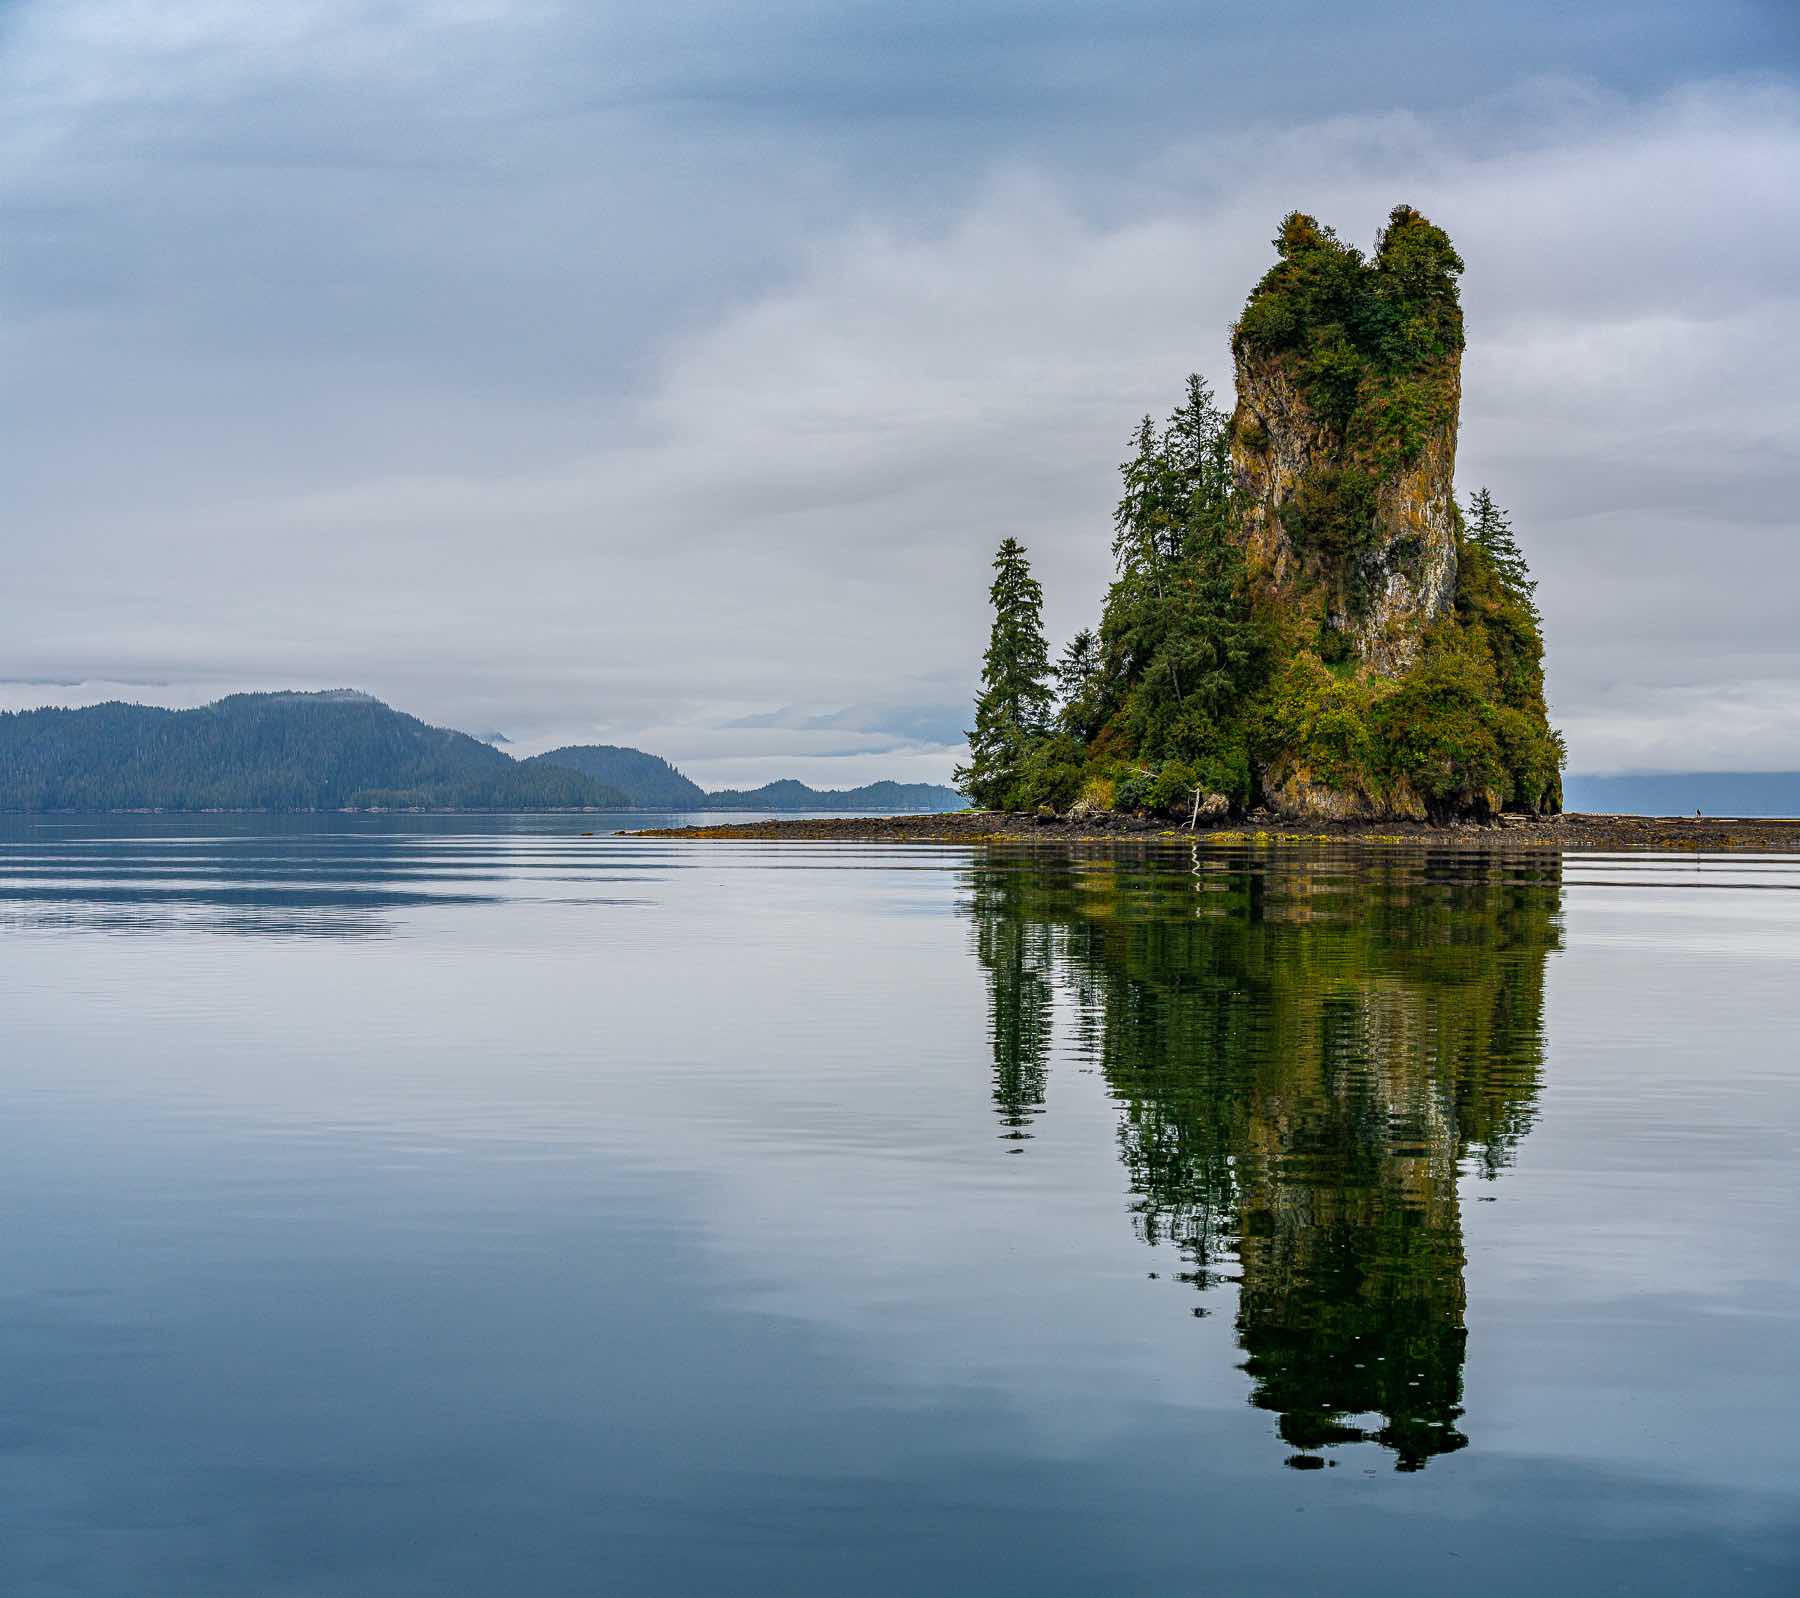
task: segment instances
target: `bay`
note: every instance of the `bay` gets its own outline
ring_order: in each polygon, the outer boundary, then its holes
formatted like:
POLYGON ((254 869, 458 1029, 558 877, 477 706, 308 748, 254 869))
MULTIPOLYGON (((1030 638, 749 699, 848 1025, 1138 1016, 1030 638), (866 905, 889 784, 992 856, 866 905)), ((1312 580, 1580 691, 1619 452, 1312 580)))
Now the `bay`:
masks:
POLYGON ((1800 1583, 1800 1259, 1800 858, 1503 853, 1472 847, 1025 849, 695 842, 605 835, 658 817, 142 817, 0 820, 0 1588, 10 1594, 1171 1593, 1514 1591, 1791 1593, 1800 1583))

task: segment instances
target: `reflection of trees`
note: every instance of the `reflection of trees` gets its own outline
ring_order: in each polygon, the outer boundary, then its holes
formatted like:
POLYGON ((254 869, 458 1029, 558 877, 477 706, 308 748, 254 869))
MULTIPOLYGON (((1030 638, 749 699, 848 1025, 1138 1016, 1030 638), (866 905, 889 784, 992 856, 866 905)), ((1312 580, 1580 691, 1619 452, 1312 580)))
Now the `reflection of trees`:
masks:
POLYGON ((1191 874, 1161 864, 1064 858, 974 874, 971 885, 976 951, 991 981, 997 1102, 1011 1127, 1042 1108, 1054 984, 1067 991, 1081 1049, 1097 1061, 1121 1109, 1120 1145, 1141 1236, 1180 1248, 1195 1286, 1238 1275, 1238 1330, 1256 1405, 1278 1413, 1281 1437, 1300 1450, 1371 1438, 1392 1450, 1404 1470, 1466 1443, 1458 1429, 1465 1336, 1458 1170, 1495 1175, 1529 1125, 1539 1078, 1544 955, 1556 945, 1560 880, 1557 862, 1412 853, 1388 857, 1329 854, 1196 858, 1191 874))
POLYGON ((994 1100, 1011 1139, 1029 1138, 1026 1128, 1043 1106, 1052 1033, 1053 975, 1050 927, 1023 917, 1003 914, 978 918, 976 928, 978 958, 990 975, 990 1025, 995 1065, 994 1100))

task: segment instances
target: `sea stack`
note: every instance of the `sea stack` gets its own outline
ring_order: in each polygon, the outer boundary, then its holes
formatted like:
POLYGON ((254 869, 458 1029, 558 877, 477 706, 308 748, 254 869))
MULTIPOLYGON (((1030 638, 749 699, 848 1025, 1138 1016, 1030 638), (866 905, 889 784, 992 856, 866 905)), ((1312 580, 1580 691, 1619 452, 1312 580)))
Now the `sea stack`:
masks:
POLYGON ((1254 291, 1232 336, 1237 402, 1231 429, 1231 463, 1245 507, 1244 529, 1252 594, 1262 606, 1311 623, 1323 658, 1348 659, 1380 677, 1399 677, 1418 660, 1425 629, 1452 609, 1457 579, 1457 515, 1454 481, 1464 326, 1455 281, 1464 267, 1445 234, 1411 207, 1396 207, 1370 259, 1305 214, 1290 214, 1275 242, 1281 257, 1254 291))
POLYGON ((1146 416, 1132 433, 1110 540, 1115 570, 1097 627, 1076 634, 1052 670, 1041 626, 1042 595, 1018 540, 1003 542, 990 595, 995 611, 964 788, 982 808, 1166 815, 1196 828, 1202 815, 1271 813, 1295 819, 1477 821, 1560 810, 1563 742, 1548 721, 1537 589, 1505 509, 1475 484, 1459 505, 1455 480, 1464 331, 1458 281, 1465 267, 1446 233, 1409 205, 1396 206, 1367 254, 1306 213, 1289 213, 1274 240, 1276 254, 1231 329, 1236 403, 1228 416, 1197 372, 1162 426, 1146 416))

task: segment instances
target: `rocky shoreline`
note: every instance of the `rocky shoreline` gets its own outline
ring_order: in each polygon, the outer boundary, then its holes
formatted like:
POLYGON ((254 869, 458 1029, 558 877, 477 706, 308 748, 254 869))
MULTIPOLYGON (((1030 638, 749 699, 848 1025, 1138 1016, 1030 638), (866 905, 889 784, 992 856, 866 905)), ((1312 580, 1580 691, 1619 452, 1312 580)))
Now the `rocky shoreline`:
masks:
POLYGON ((1125 816, 1042 816, 1020 813, 966 812, 888 817, 809 817, 763 822, 648 829, 624 835, 649 838, 957 844, 1148 844, 1200 840, 1215 844, 1373 843, 1481 847, 1543 847, 1564 849, 1800 853, 1800 820, 1576 814, 1540 818, 1508 816, 1492 823, 1449 823, 1289 820, 1271 816, 1189 828, 1165 820, 1125 816))

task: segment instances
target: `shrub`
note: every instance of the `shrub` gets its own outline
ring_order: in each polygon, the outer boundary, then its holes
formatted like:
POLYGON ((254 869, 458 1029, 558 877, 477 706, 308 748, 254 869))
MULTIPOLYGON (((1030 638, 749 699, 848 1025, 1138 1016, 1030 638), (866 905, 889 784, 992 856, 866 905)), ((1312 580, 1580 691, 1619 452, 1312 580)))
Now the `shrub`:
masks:
POLYGON ((1543 647, 1540 626, 1528 599, 1508 589, 1486 551, 1472 539, 1458 537, 1458 580, 1455 601, 1458 618, 1468 630, 1480 634, 1493 666, 1496 691, 1503 704, 1543 713, 1543 647))
POLYGON ((1387 774, 1408 781, 1436 817, 1464 811, 1482 814, 1504 803, 1512 791, 1511 775, 1497 732, 1491 673, 1467 646, 1429 648, 1423 660, 1373 709, 1372 722, 1381 747, 1380 758, 1387 774))
POLYGON ((1088 777, 1082 785, 1075 803, 1075 809, 1088 813, 1109 812, 1115 808, 1117 784, 1113 778, 1098 775, 1088 777))
POLYGON ((1150 798, 1153 781, 1153 773, 1146 771, 1134 771, 1119 779, 1115 788, 1115 808, 1124 812, 1140 812, 1150 808, 1150 798))
POLYGON ((1554 812, 1561 809, 1561 768, 1567 752, 1560 734, 1546 727, 1540 718, 1519 709, 1500 707, 1494 713, 1494 729, 1510 778, 1508 801, 1514 807, 1538 813, 1554 812))
POLYGON ((1455 418, 1456 390, 1445 378, 1445 367, 1464 346, 1457 280, 1465 267, 1446 235, 1410 206, 1395 207, 1370 259, 1304 213, 1290 213, 1274 243, 1281 257, 1254 289, 1234 330, 1234 345, 1296 354, 1295 373, 1316 415, 1385 471, 1412 463, 1434 430, 1455 418))
POLYGON ((1033 741, 1023 757, 1007 808, 1018 810, 1032 810, 1045 805, 1061 813, 1072 807, 1085 779, 1085 754, 1079 740, 1063 735, 1054 735, 1033 741))
POLYGON ((1170 813, 1187 808, 1197 787, 1201 785, 1199 773, 1192 764, 1182 761, 1168 761, 1158 770, 1149 783, 1147 808, 1159 813, 1170 813))
POLYGON ((1280 508, 1280 521, 1297 550, 1338 563, 1369 548, 1378 540, 1377 507, 1377 482, 1372 474, 1355 467, 1317 469, 1302 479, 1280 508))
POLYGON ((1401 470, 1416 461, 1434 431, 1443 424, 1447 408, 1438 390, 1440 386, 1423 374, 1391 379, 1378 386, 1365 409, 1358 442, 1366 443, 1381 471, 1401 470))
POLYGON ((1303 765, 1316 779, 1334 787, 1372 792, 1380 786, 1379 751, 1369 724, 1371 689, 1355 677, 1335 673, 1314 654, 1305 650, 1294 657, 1275 680, 1259 716, 1259 752, 1266 765, 1303 765))

